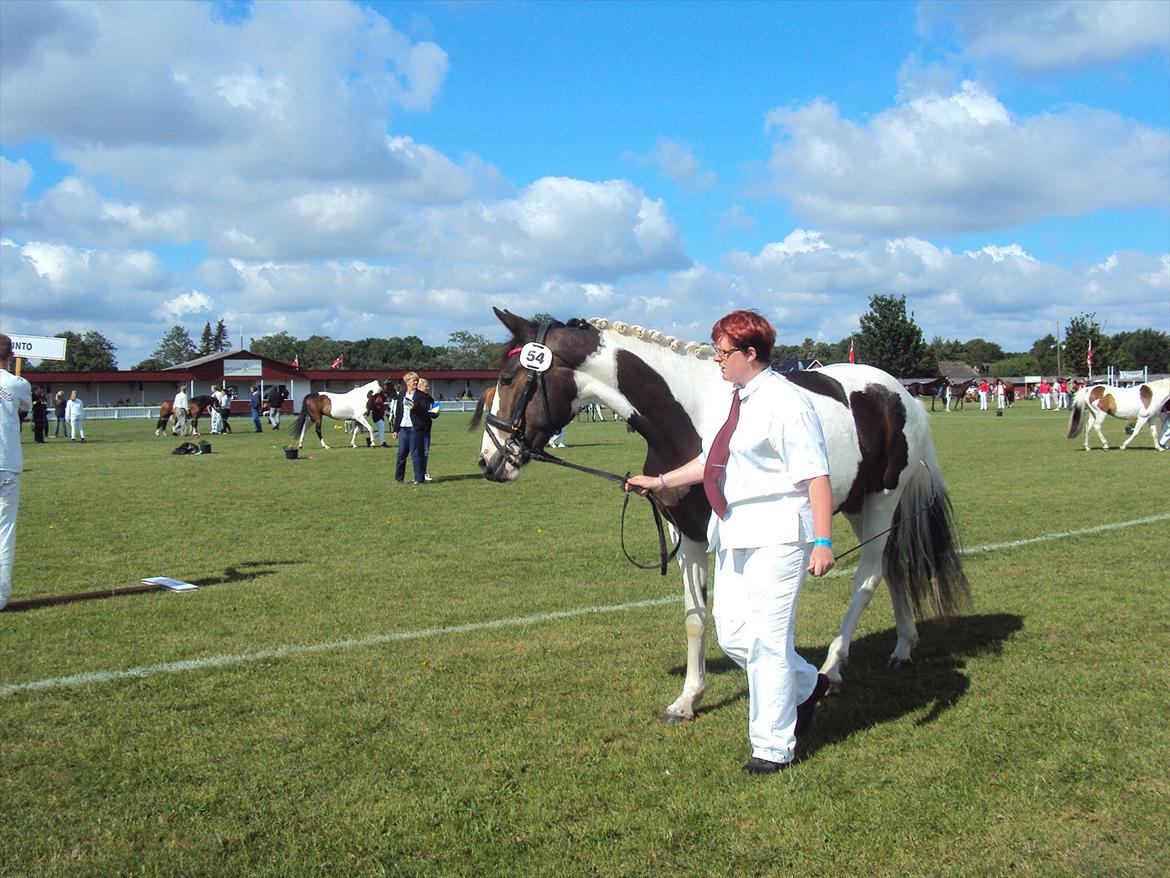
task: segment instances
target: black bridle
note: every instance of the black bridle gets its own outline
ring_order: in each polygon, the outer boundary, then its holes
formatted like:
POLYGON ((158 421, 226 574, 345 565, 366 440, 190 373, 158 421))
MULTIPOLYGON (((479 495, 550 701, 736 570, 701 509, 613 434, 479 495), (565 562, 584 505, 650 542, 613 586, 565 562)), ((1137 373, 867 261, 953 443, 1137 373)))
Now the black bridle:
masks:
MULTIPOLYGON (((625 488, 630 472, 624 476, 566 461, 532 445, 526 436, 527 410, 534 397, 539 393, 545 412, 546 423, 552 424, 551 409, 544 375, 551 363, 542 370, 528 366, 521 359, 521 365, 529 373, 524 387, 514 403, 510 417, 506 420, 489 412, 485 419, 487 426, 501 432, 506 437, 502 443, 491 429, 485 430, 501 456, 500 466, 509 462, 519 467, 529 460, 554 464, 619 483, 625 488)), ((629 554, 624 541, 625 517, 631 493, 625 492, 621 519, 620 536, 621 546, 627 560, 640 569, 659 569, 662 576, 666 575, 669 562, 675 557, 681 544, 681 538, 668 550, 663 519, 676 526, 669 512, 659 499, 651 492, 644 495, 651 504, 656 528, 659 548, 659 563, 655 565, 640 564, 629 554)), ((553 324, 546 321, 540 325, 534 342, 552 353, 543 342, 553 324)), ((522 347, 509 351, 509 356, 522 354, 522 347)))

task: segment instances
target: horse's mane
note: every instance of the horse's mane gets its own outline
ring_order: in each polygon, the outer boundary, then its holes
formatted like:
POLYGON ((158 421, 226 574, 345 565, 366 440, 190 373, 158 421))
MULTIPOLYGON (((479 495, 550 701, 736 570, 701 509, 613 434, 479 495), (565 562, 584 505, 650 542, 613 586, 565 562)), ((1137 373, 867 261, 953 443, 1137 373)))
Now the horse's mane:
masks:
MULTIPOLYGON (((714 355, 714 347, 709 344, 681 340, 673 336, 666 335, 659 331, 605 318, 594 317, 589 319, 573 318, 565 322, 554 320, 549 323, 550 328, 566 327, 571 328, 591 327, 603 333, 611 333, 661 347, 683 356, 691 356, 698 359, 711 359, 714 355)), ((519 341, 514 338, 501 350, 501 365, 508 360, 508 351, 519 341)))
POLYGON ((657 330, 629 324, 621 321, 611 321, 605 318, 594 318, 585 321, 581 320, 570 321, 569 325, 589 325, 601 332, 613 333, 624 337, 633 338, 648 344, 654 344, 684 356, 690 356, 700 359, 711 359, 714 355, 714 348, 709 344, 681 340, 673 336, 666 335, 657 330))

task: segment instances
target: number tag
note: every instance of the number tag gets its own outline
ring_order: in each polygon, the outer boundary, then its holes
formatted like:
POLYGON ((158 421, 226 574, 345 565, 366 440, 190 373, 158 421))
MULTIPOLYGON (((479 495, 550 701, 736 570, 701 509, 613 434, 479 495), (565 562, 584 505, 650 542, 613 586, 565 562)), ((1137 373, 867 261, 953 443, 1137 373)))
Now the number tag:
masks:
POLYGON ((551 367, 553 356, 551 349, 544 345, 536 342, 529 342, 524 345, 520 353, 519 362, 525 368, 538 373, 547 371, 551 367))

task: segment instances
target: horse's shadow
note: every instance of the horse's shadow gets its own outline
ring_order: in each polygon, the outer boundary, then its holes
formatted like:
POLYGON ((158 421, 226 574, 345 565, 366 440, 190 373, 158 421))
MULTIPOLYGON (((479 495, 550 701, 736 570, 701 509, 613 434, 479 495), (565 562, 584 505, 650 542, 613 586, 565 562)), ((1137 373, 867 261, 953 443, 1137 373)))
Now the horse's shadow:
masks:
POLYGON ((256 560, 226 567, 221 574, 214 574, 196 579, 190 579, 191 583, 199 587, 203 587, 254 580, 271 575, 277 571, 273 568, 284 565, 300 564, 304 561, 270 560, 256 560))
MULTIPOLYGON (((895 637, 891 629, 867 635, 852 642, 843 691, 819 703, 815 726, 806 745, 801 746, 804 756, 877 724, 926 711, 915 723, 925 726, 957 703, 970 687, 970 679, 964 672, 966 657, 987 654, 998 654, 1007 640, 1023 628, 1023 617, 1012 614, 967 615, 948 624, 932 619, 919 624, 920 641, 912 665, 897 670, 886 666, 895 637)), ((696 715, 719 710, 747 697, 745 687, 719 701, 699 708, 696 715)), ((707 662, 708 673, 739 672, 739 667, 725 656, 707 662)), ((827 654, 827 646, 801 652, 815 666, 823 662, 827 654)), ((685 666, 672 667, 671 674, 685 675, 685 666)))

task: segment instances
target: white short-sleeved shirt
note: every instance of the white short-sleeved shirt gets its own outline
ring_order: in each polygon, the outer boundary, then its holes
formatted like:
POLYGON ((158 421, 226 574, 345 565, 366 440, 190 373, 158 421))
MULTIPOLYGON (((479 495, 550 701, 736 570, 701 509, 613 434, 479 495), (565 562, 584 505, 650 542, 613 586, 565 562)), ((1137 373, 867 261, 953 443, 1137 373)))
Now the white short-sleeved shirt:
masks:
POLYGON ((19 473, 23 468, 23 459, 20 438, 19 412, 32 410, 31 384, 25 379, 15 375, 4 369, 0 369, 0 470, 19 473))
MULTIPOLYGON (((728 508, 722 520, 713 515, 707 532, 711 548, 748 548, 797 542, 814 538, 811 508, 805 481, 829 473, 826 447, 820 422, 805 392, 767 368, 741 389, 740 419, 730 441, 727 469, 723 486, 728 508)), ((724 420, 717 420, 710 424, 711 431, 703 437, 703 460, 724 420)), ((735 386, 727 384, 721 401, 712 404, 729 410, 735 386)))

